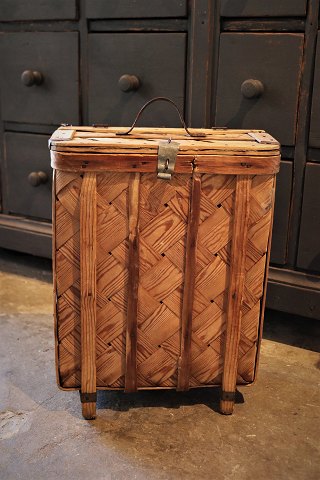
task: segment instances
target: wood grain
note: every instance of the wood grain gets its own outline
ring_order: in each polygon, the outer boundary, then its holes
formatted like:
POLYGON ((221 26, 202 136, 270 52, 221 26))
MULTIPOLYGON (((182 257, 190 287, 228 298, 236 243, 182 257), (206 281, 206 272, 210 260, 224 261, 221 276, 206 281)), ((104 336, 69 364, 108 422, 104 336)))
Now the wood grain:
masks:
POLYGON ((185 257, 184 287, 182 308, 181 327, 181 351, 178 363, 178 376, 177 391, 189 390, 189 383, 191 368, 191 351, 192 329, 193 304, 195 280, 197 243, 198 229, 200 217, 201 187, 201 176, 195 173, 192 179, 192 186, 188 219, 187 239, 185 257))
POLYGON ((129 245, 128 272, 128 292, 127 315, 126 344, 126 360, 125 383, 125 392, 133 392, 137 390, 137 326, 138 304, 139 267, 139 202, 140 174, 137 173, 132 175, 129 181, 129 233, 128 237, 129 245))
MULTIPOLYGON (((238 354, 241 326, 241 308, 245 277, 245 268, 247 237, 248 225, 250 209, 250 188, 251 178, 246 176, 238 176, 236 183, 233 228, 232 236, 231 259, 227 308, 226 335, 224 354, 224 363, 222 385, 222 396, 225 392, 229 394, 235 393, 237 379, 238 363, 238 354)), ((222 399, 220 403, 221 412, 225 414, 231 414, 233 410, 234 400, 226 400, 222 399)))
MULTIPOLYGON (((83 178, 80 196, 80 272, 81 298, 81 393, 96 393, 96 221, 96 175, 93 173, 86 173, 83 178)), ((82 403, 83 414, 86 419, 95 418, 95 402, 82 403)))
MULTIPOLYGON (((51 149, 51 163, 52 167, 58 170, 69 172, 76 172, 80 171, 87 172, 111 171, 126 172, 136 172, 147 173, 156 172, 158 159, 157 155, 144 154, 132 154, 120 153, 116 154, 96 153, 83 153, 57 152, 51 149)), ((222 155, 215 155, 211 154, 205 155, 177 155, 175 170, 176 173, 191 173, 195 167, 197 173, 228 174, 249 174, 253 175, 262 174, 262 175, 276 173, 279 171, 280 159, 279 155, 267 155, 267 151, 263 156, 238 154, 228 155, 225 151, 222 155)))

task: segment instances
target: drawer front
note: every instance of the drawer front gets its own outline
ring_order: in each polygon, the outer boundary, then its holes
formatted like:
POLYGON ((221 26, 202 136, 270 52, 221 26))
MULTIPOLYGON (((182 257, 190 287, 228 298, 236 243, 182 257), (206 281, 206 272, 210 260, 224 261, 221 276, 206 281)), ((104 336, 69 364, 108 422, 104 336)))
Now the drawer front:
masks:
POLYGON ((221 35, 217 95, 216 120, 217 125, 235 128, 264 129, 280 141, 284 145, 293 145, 295 140, 296 118, 303 44, 303 34, 265 34, 243 33, 226 33, 221 35))
POLYGON ((320 34, 318 31, 317 41, 317 45, 315 65, 312 102, 311 118, 310 131, 310 146, 315 147, 320 147, 320 34))
POLYGON ((45 135, 10 133, 5 133, 5 160, 6 166, 4 180, 5 180, 4 191, 5 211, 9 213, 45 219, 51 219, 51 181, 52 173, 50 165, 50 160, 48 148, 48 142, 49 136, 45 135))
POLYGON ((78 33, 39 33, 33 32, 31 33, 9 33, 2 36, 0 44, 1 48, 2 72, 2 104, 3 120, 30 123, 59 124, 63 122, 72 123, 79 123, 78 93, 79 89, 78 70, 78 33))
POLYGON ((134 2, 131 0, 107 0, 87 0, 86 5, 86 14, 88 18, 134 18, 179 17, 187 16, 187 0, 135 0, 134 2))
POLYGON ((275 264, 284 265, 287 260, 287 247, 288 237, 289 219, 291 199, 292 183, 292 172, 293 166, 291 161, 281 161, 280 170, 277 176, 276 183, 276 190, 275 207, 273 227, 271 255, 270 261, 275 264))
POLYGON ((76 0, 18 0, 1 0, 0 5, 0 21, 6 21, 46 20, 75 19, 77 14, 76 5, 76 0))
POLYGON ((316 164, 307 164, 305 177, 303 203, 301 222, 299 245, 297 264, 297 267, 311 271, 320 272, 320 188, 320 165, 316 164))
MULTIPOLYGON (((115 125, 130 125, 138 111, 145 102, 155 96, 166 96, 175 101, 183 110, 184 98, 185 72, 186 34, 161 34, 127 33, 125 34, 91 34, 89 40, 89 123, 103 123, 115 125)), ((151 126, 179 126, 179 120, 177 115, 170 105, 158 102, 152 105, 144 112, 138 125, 151 126)))
POLYGON ((279 16, 283 16, 288 15, 293 16, 306 15, 306 8, 307 0, 269 0, 265 1, 259 0, 221 0, 221 15, 229 17, 240 17, 279 16))

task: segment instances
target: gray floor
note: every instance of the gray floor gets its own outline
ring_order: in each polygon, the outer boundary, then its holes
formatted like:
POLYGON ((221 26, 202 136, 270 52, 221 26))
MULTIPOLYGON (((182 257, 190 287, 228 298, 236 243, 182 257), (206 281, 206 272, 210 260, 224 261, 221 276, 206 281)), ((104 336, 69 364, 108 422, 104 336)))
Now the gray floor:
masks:
POLYGON ((274 312, 267 312, 266 325, 261 357, 259 379, 255 386, 240 389, 234 416, 219 415, 217 392, 209 389, 194 390, 185 394, 169 391, 147 392, 131 395, 121 393, 99 392, 97 420, 89 422, 82 419, 78 392, 62 392, 57 389, 55 382, 52 318, 52 291, 50 265, 48 261, 0 250, 0 317, 1 325, 0 350, 0 478, 13 480, 64 479, 94 480, 223 479, 251 480, 255 479, 318 480, 320 476, 319 433, 320 421, 319 385, 320 381, 319 334, 320 322, 305 320, 274 312))

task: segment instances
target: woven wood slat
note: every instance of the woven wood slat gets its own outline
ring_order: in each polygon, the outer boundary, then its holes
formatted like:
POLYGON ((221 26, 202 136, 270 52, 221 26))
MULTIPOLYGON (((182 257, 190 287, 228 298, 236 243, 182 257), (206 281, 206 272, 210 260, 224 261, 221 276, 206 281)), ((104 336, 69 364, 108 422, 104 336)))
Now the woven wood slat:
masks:
MULTIPOLYGON (((178 379, 178 359, 180 355, 181 325, 189 201, 191 190, 191 176, 187 174, 174 174, 170 183, 159 180, 154 173, 142 173, 140 177, 139 222, 139 285, 137 295, 137 388, 160 387, 176 388, 178 379)), ((230 274, 231 247, 236 183, 236 176, 201 174, 201 201, 195 269, 195 283, 192 321, 190 387, 221 384, 226 326, 226 315, 230 274)), ((97 231, 96 292, 96 361, 98 388, 124 388, 126 368, 126 335, 129 288, 129 182, 131 174, 125 173, 99 172, 96 176, 97 231)), ((80 194, 83 178, 79 173, 56 172, 56 271, 58 368, 60 385, 66 388, 79 388, 81 384, 80 263, 80 194)), ((272 205, 273 175, 251 176, 250 205, 247 249, 238 360, 238 383, 248 383, 254 379, 261 302, 272 205)))

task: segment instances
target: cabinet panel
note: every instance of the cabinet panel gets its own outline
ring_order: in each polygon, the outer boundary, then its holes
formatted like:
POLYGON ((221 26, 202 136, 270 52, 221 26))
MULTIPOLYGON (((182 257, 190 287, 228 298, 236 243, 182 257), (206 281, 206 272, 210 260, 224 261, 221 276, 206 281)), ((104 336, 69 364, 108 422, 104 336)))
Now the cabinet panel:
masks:
POLYGON ((48 142, 49 136, 45 135, 10 133, 5 133, 5 160, 6 168, 4 177, 5 183, 3 186, 5 208, 7 213, 10 213, 46 219, 51 219, 51 178, 52 174, 50 164, 50 158, 48 148, 48 142))
POLYGON ((281 161, 280 170, 277 176, 276 183, 276 190, 275 207, 273 227, 272 240, 271 257, 270 259, 271 263, 280 264, 282 265, 286 263, 287 257, 287 246, 288 236, 289 220, 292 185, 292 173, 293 167, 292 162, 286 161, 281 161))
POLYGON ((31 32, 29 33, 9 33, 3 34, 0 43, 2 67, 1 85, 2 89, 2 104, 3 120, 9 121, 30 123, 59 124, 63 122, 72 123, 79 123, 78 104, 79 87, 78 72, 78 33, 43 33, 31 32))
MULTIPOLYGON (((183 110, 184 101, 186 41, 186 35, 181 33, 147 33, 123 34, 89 34, 89 123, 105 123, 111 125, 130 125, 139 109, 147 100, 157 96, 165 96, 175 101, 183 110)), ((146 110, 139 121, 139 125, 158 126, 179 126, 179 119, 172 106, 162 103, 155 103, 146 110)))
POLYGON ((312 106, 311 114, 310 133, 309 142, 310 140, 310 146, 315 147, 320 147, 320 34, 318 31, 317 42, 316 57, 315 62, 314 81, 313 85, 312 106))
POLYGON ((320 272, 320 165, 316 164, 307 164, 305 177, 303 203, 299 244, 297 267, 305 269, 320 272))
POLYGON ((18 0, 1 0, 0 5, 0 21, 6 21, 47 20, 74 19, 76 18, 76 0, 18 0))
POLYGON ((233 128, 265 129, 284 145, 293 145, 295 140, 296 119, 303 45, 303 34, 283 34, 225 33, 221 35, 220 48, 217 96, 216 119, 216 125, 233 128))
POLYGON ((269 0, 265 1, 259 0, 221 0, 221 15, 229 17, 239 17, 284 16, 302 16, 306 14, 306 8, 307 0, 269 0))
POLYGON ((131 0, 107 0, 87 0, 86 5, 86 14, 88 18, 133 18, 180 17, 187 15, 187 0, 135 0, 134 2, 131 0))

